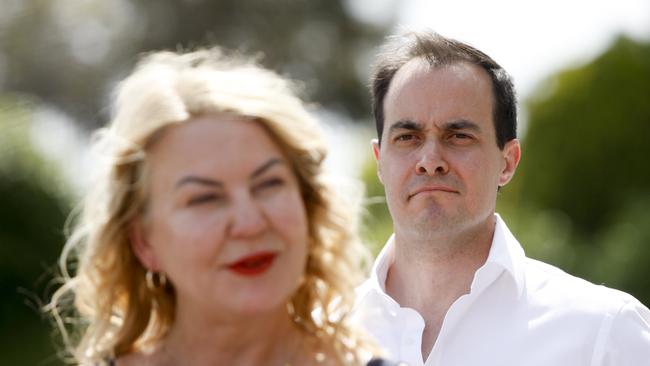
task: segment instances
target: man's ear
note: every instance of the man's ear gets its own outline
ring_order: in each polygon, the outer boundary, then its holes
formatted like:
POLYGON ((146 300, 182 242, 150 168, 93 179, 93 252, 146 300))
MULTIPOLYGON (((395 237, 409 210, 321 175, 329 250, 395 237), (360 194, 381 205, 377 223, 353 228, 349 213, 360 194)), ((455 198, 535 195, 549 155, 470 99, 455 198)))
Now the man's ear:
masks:
POLYGON ((379 181, 383 184, 379 162, 380 152, 379 142, 378 139, 372 139, 371 142, 373 153, 374 156, 377 163, 377 174, 379 181))
POLYGON ((152 271, 157 272, 160 270, 155 251, 148 241, 147 235, 142 219, 134 219, 131 224, 129 230, 129 239, 131 247, 135 255, 143 266, 145 268, 152 271))
POLYGON ((506 143, 502 151, 504 163, 499 179, 499 186, 505 186, 513 177, 520 160, 521 156, 521 149, 520 144, 518 139, 512 139, 506 143))

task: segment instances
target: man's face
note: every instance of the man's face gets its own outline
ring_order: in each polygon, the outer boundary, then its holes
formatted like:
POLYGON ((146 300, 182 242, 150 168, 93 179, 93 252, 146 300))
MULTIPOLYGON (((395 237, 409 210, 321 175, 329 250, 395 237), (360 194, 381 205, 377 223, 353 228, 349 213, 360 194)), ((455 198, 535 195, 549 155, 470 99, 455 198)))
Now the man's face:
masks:
POLYGON ((385 122, 381 144, 374 143, 374 152, 378 162, 378 174, 384 185, 388 204, 397 234, 405 236, 435 234, 446 232, 465 232, 490 223, 495 209, 497 188, 510 180, 518 163, 520 151, 518 140, 512 140, 501 150, 497 147, 493 118, 493 102, 491 80, 485 71, 474 65, 465 62, 433 68, 423 59, 414 59, 403 66, 394 77, 384 101, 385 122))

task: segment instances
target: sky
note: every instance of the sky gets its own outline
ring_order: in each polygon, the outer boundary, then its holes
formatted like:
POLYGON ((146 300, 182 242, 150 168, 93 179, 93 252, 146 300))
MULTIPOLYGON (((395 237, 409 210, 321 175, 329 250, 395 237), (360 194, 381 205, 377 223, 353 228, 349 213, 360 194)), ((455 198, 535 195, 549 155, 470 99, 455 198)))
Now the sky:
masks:
POLYGON ((520 96, 525 97, 531 93, 538 82, 555 71, 573 65, 579 65, 588 61, 606 49, 618 33, 624 32, 638 39, 650 39, 650 0, 547 0, 541 1, 519 0, 462 0, 448 1, 406 0, 401 2, 398 12, 396 29, 403 27, 416 29, 430 28, 444 35, 469 43, 487 53, 505 68, 513 77, 520 96))

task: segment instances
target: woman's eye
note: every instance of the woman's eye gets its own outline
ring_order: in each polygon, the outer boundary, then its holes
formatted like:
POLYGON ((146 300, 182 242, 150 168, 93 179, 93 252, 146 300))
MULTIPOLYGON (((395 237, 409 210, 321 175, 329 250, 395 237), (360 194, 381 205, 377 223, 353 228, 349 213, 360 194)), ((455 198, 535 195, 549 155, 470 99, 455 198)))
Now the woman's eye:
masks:
POLYGON ((199 205, 205 203, 215 202, 221 198, 221 196, 214 194, 210 193, 212 194, 204 194, 191 197, 188 201, 188 205, 192 206, 193 205, 199 205))
POLYGON ((272 178, 263 181, 255 186, 255 189, 264 189, 276 187, 280 186, 284 184, 284 180, 280 178, 272 178))

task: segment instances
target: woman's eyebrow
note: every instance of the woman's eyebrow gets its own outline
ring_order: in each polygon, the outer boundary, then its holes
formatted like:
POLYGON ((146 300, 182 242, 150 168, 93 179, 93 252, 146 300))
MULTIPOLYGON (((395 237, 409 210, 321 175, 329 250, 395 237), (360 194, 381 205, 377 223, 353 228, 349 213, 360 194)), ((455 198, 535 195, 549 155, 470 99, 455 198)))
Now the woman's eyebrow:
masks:
POLYGON ((272 167, 278 164, 284 164, 284 161, 278 158, 271 158, 266 162, 255 170, 250 176, 251 178, 255 178, 261 175, 272 167))
POLYGON ((190 184, 197 184, 206 186, 217 187, 223 187, 223 183, 219 181, 214 179, 197 176, 192 175, 188 175, 180 179, 175 185, 176 189, 183 185, 190 184))
MULTIPOLYGON (((191 175, 187 175, 180 179, 175 185, 176 188, 189 184, 195 184, 212 187, 221 188, 224 186, 223 182, 209 178, 199 176, 191 175)), ((271 158, 266 162, 251 173, 250 177, 255 178, 261 175, 272 167, 278 164, 284 164, 284 161, 278 158, 271 158)))

